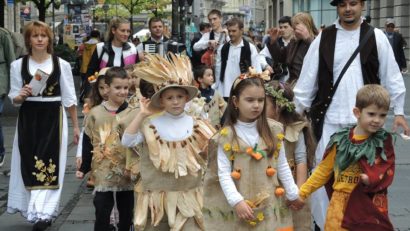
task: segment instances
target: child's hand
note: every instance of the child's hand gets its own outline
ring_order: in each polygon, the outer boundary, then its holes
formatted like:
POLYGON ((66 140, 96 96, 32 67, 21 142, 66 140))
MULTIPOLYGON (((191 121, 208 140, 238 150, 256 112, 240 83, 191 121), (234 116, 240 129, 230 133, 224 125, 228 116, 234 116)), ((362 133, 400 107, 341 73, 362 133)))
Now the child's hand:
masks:
POLYGON ((84 177, 84 173, 80 171, 76 171, 76 177, 79 179, 83 179, 84 177))
POLYGON ((366 174, 362 173, 361 175, 360 173, 360 178, 362 183, 365 185, 369 185, 370 184, 369 180, 369 176, 366 174))
POLYGON ((143 97, 140 100, 140 106, 141 108, 140 113, 145 117, 149 116, 157 112, 157 110, 155 109, 150 105, 151 101, 150 99, 143 97))
POLYGON ((305 204, 305 202, 300 198, 297 199, 289 202, 289 206, 292 210, 297 211, 303 208, 305 204))
POLYGON ((235 208, 236 212, 238 217, 244 220, 253 220, 254 218, 253 211, 249 205, 244 201, 240 201, 242 202, 237 203, 234 208, 235 208))
POLYGON ((77 170, 79 170, 81 166, 82 162, 82 157, 77 157, 76 160, 76 166, 77 170))

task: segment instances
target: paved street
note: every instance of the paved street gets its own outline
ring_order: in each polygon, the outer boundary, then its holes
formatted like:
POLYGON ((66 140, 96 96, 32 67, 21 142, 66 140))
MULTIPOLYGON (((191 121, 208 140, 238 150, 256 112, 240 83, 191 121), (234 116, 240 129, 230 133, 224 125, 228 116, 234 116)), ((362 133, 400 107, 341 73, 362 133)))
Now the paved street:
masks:
MULTIPOLYGON (((75 179, 75 156, 76 146, 68 151, 68 155, 65 179, 62 198, 60 206, 60 214, 49 230, 52 231, 88 231, 93 230, 94 209, 92 203, 92 192, 85 187, 85 182, 75 179)), ((389 192, 389 203, 390 216, 396 229, 401 231, 410 230, 410 186, 409 188, 410 176, 410 141, 405 141, 398 137, 395 147, 396 149, 396 157, 397 169, 394 182, 389 192)), ((0 168, 0 231, 30 231, 32 227, 20 214, 9 214, 6 212, 8 185, 9 177, 4 174, 10 168, 12 141, 14 135, 16 119, 15 112, 12 108, 7 108, 5 116, 1 118, 5 139, 6 157, 4 166, 0 168)), ((407 115, 410 115, 410 97, 407 97, 405 110, 407 115)), ((410 75, 405 78, 407 89, 410 89, 410 75)), ((386 127, 391 129, 392 119, 390 115, 386 127)), ((410 116, 408 120, 410 124, 410 116)))

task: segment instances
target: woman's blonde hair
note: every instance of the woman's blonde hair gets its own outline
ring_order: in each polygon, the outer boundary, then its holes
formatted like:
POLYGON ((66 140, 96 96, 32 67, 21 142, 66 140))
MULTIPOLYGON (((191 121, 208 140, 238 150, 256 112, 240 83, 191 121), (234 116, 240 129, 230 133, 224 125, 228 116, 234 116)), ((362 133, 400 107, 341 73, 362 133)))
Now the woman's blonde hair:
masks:
POLYGON ((293 27, 300 23, 304 24, 307 28, 311 37, 315 37, 318 35, 318 31, 315 25, 312 16, 308 13, 304 12, 300 12, 296 14, 291 18, 291 23, 293 27))
POLYGON ((114 38, 114 34, 112 33, 112 29, 116 29, 119 28, 120 24, 130 24, 130 23, 127 19, 119 17, 118 18, 114 18, 110 21, 109 26, 106 32, 106 41, 110 41, 111 42, 114 38))
POLYGON ((49 40, 48 42, 47 49, 47 53, 52 54, 53 50, 53 34, 51 29, 46 23, 39 21, 33 21, 29 23, 24 27, 24 37, 25 45, 30 55, 32 54, 32 50, 31 43, 30 39, 33 33, 35 33, 40 30, 41 31, 45 32, 49 40))

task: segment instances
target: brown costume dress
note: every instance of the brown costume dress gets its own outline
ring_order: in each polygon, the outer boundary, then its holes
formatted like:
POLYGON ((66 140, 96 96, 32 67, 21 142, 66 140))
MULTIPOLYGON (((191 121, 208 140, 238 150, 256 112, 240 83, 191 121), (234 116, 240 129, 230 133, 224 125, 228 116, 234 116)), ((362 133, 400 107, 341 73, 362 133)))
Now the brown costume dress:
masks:
MULTIPOLYGON (((274 192, 279 185, 277 174, 270 176, 266 175, 266 170, 269 166, 276 169, 278 152, 280 148, 281 144, 276 135, 282 132, 282 126, 278 122, 270 121, 269 125, 275 138, 274 143, 277 144, 277 149, 272 157, 267 157, 257 160, 250 156, 246 150, 250 148, 246 143, 239 138, 236 141, 233 137, 230 127, 223 128, 211 141, 209 148, 209 159, 208 169, 205 175, 204 190, 204 218, 206 230, 222 230, 227 231, 258 230, 262 231, 269 230, 293 230, 291 213, 285 204, 283 197, 276 196, 274 192), (255 203, 262 200, 258 207, 253 208, 254 212, 255 220, 251 221, 245 221, 238 218, 234 209, 229 205, 220 185, 218 176, 217 155, 218 146, 222 146, 226 155, 232 162, 232 169, 240 169, 240 180, 234 180, 238 190, 245 199, 255 203)), ((266 151, 266 146, 261 138, 258 143, 257 149, 266 151)))

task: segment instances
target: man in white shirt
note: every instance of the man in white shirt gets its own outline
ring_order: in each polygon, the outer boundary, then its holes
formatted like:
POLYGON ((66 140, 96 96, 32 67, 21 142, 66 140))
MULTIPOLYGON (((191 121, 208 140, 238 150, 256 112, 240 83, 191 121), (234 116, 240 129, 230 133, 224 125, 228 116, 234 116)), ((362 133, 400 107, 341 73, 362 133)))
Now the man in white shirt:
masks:
MULTIPOLYGON (((296 110, 302 112, 309 109, 318 142, 316 153, 316 164, 321 160, 330 136, 339 129, 354 124, 356 120, 352 111, 355 105, 356 93, 364 84, 376 83, 382 85, 388 90, 391 97, 391 104, 394 108, 395 117, 393 131, 398 127, 402 127, 405 134, 410 135, 410 130, 404 116, 403 110, 406 91, 401 73, 395 61, 394 55, 388 40, 382 31, 375 27, 373 34, 350 65, 340 82, 332 98, 331 91, 344 66, 359 44, 360 39, 372 28, 363 20, 361 14, 364 8, 364 0, 332 0, 330 4, 337 7, 338 19, 333 26, 324 29, 320 35, 313 41, 305 57, 300 76, 294 89, 296 110)), ((323 231, 328 199, 325 190, 321 188, 312 195, 312 212, 316 223, 323 231)))
POLYGON ((222 14, 219 10, 213 9, 208 14, 208 20, 210 24, 212 29, 210 32, 204 33, 199 41, 194 44, 193 49, 194 51, 198 52, 203 51, 208 49, 215 50, 215 51, 222 46, 225 42, 229 41, 229 37, 227 35, 227 31, 223 29, 222 24, 222 14))
POLYGON ((243 30, 244 24, 239 18, 232 18, 226 23, 230 40, 230 42, 225 44, 220 48, 218 49, 216 62, 215 73, 216 80, 215 87, 224 98, 226 100, 228 99, 233 82, 242 73, 246 73, 249 67, 251 66, 255 68, 257 72, 261 72, 261 67, 258 58, 258 52, 255 46, 243 39, 243 30))
POLYGON ((150 32, 150 37, 145 42, 141 43, 137 46, 137 50, 140 54, 144 51, 146 43, 147 44, 159 44, 163 42, 165 42, 169 40, 170 39, 163 35, 164 31, 164 23, 161 18, 157 17, 154 17, 149 20, 148 24, 150 32))

